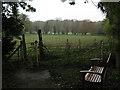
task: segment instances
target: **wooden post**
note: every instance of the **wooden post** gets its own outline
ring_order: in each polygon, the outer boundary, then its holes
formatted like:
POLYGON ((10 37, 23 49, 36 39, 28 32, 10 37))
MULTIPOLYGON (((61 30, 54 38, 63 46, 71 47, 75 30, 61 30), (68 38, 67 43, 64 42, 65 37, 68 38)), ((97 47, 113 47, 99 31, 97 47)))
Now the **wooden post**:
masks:
POLYGON ((20 43, 21 46, 20 49, 21 60, 23 60, 23 52, 22 54, 23 50, 23 44, 22 46, 23 42, 21 40, 20 43))
POLYGON ((23 49, 22 47, 23 51, 22 49, 23 53, 22 51, 23 55, 23 58, 25 61, 26 57, 26 47, 25 36, 25 32, 24 34, 25 27, 23 25, 23 29, 22 40, 22 45, 23 49))
POLYGON ((70 52, 69 54, 70 50, 69 52, 70 48, 70 47, 68 39, 67 40, 66 44, 66 48, 67 60, 69 57, 70 52))
POLYGON ((23 33, 23 45, 22 43, 23 47, 23 58, 26 59, 26 46, 25 39, 25 35, 23 33))
POLYGON ((17 52, 18 58, 18 62, 19 60, 20 54, 21 44, 20 42, 20 48, 18 50, 18 54, 17 52))
POLYGON ((68 52, 69 46, 68 40, 67 38, 66 47, 66 48, 68 52))
POLYGON ((39 61, 42 60, 43 60, 44 56, 43 48, 42 37, 41 29, 38 30, 39 42, 39 61))
POLYGON ((79 38, 79 44, 78 47, 80 51, 81 48, 81 42, 79 38))
POLYGON ((67 48, 68 46, 68 38, 67 40, 67 48))
POLYGON ((100 43, 100 59, 103 59, 103 40, 101 40, 100 43))
POLYGON ((97 41, 98 40, 94 39, 94 47, 97 48, 97 41))
POLYGON ((18 54, 17 52, 18 56, 18 62, 19 60, 19 50, 21 49, 18 49, 18 54))
POLYGON ((38 67, 39 66, 38 55, 38 50, 37 52, 38 45, 37 47, 38 41, 36 39, 35 44, 35 48, 36 60, 36 66, 38 67))

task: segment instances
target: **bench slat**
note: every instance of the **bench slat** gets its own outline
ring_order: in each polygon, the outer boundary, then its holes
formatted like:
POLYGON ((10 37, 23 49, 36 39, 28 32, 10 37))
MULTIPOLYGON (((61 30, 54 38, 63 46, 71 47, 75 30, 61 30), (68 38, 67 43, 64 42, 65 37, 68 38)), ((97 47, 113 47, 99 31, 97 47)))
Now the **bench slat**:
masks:
POLYGON ((96 77, 96 74, 92 74, 91 82, 94 82, 96 77))
MULTIPOLYGON (((88 73, 85 75, 85 80, 91 82, 101 82, 101 75, 88 73)), ((93 66, 88 70, 90 71, 94 71, 100 73, 102 73, 104 68, 104 67, 93 66)))
POLYGON ((91 82, 101 82, 101 75, 93 74, 87 73, 85 77, 85 80, 91 82))
POLYGON ((99 75, 97 75, 95 83, 96 82, 101 82, 101 76, 99 75))

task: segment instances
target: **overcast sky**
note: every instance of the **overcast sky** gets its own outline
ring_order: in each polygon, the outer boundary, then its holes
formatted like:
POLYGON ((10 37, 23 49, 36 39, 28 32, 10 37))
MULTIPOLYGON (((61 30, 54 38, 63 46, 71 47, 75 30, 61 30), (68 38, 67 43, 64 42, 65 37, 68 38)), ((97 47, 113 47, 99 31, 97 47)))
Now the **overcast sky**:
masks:
MULTIPOLYGON (((61 18, 63 19, 61 20, 68 19, 75 19, 79 20, 90 19, 92 21, 100 21, 104 19, 105 17, 105 15, 91 2, 85 4, 84 1, 86 0, 76 0, 76 4, 71 6, 68 2, 69 1, 64 2, 64 3, 60 1, 62 0, 32 0, 34 1, 30 1, 29 4, 33 6, 35 9, 36 7, 36 12, 32 13, 33 12, 27 12, 27 13, 23 11, 20 12, 24 12, 23 13, 28 15, 30 20, 33 21, 38 21, 36 20, 44 21, 52 19, 61 18)), ((96 2, 93 3, 97 4, 96 2)))

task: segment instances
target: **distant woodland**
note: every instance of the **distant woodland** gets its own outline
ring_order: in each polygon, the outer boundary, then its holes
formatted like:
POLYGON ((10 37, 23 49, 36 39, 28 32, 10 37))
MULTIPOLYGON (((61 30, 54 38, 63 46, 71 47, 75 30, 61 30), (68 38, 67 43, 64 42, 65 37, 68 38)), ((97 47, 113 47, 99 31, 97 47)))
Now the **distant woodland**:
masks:
POLYGON ((69 34, 76 35, 80 34, 78 35, 102 35, 104 34, 103 25, 103 21, 99 21, 95 22, 88 20, 84 20, 80 21, 76 20, 64 20, 58 19, 54 20, 42 21, 33 21, 35 22, 30 21, 27 17, 25 20, 24 18, 24 24, 26 33, 33 34, 37 33, 37 30, 40 29, 41 29, 43 34, 60 34, 67 35, 69 34))

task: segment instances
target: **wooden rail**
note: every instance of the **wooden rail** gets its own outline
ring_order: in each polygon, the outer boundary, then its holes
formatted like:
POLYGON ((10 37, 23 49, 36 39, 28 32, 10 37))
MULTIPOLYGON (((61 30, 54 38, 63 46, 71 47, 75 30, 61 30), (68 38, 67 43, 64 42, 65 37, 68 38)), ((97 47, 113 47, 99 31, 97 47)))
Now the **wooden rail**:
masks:
POLYGON ((21 46, 20 44, 16 49, 17 50, 13 51, 13 52, 9 57, 8 55, 7 60, 8 60, 18 51, 21 46))

